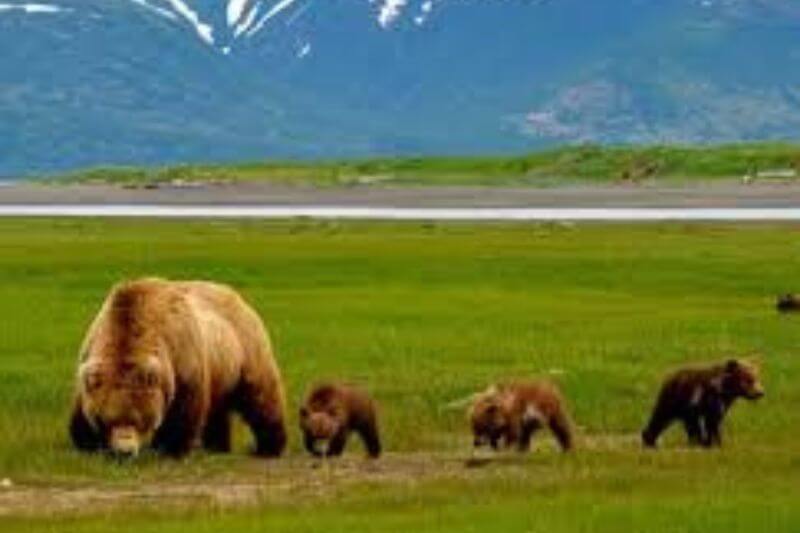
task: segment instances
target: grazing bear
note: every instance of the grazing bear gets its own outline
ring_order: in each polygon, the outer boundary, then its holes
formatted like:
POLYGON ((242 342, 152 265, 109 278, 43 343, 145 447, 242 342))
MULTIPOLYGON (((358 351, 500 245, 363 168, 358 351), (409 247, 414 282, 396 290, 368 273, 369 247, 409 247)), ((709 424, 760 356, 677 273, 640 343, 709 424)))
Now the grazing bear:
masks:
POLYGON ((230 450, 230 417, 233 410, 241 415, 255 437, 257 454, 267 456, 279 456, 285 447, 284 398, 281 376, 273 354, 268 336, 257 313, 232 289, 223 285, 199 281, 171 281, 149 278, 119 284, 112 289, 90 327, 82 345, 70 431, 75 446, 82 450, 106 450, 125 455, 135 455, 146 444, 167 455, 182 456, 200 442, 208 450, 226 452, 230 450))
POLYGON ((800 310, 800 297, 794 294, 783 294, 778 297, 776 303, 776 310, 781 313, 792 312, 800 310))
POLYGON ((340 384, 323 384, 313 388, 306 398, 299 412, 300 418, 300 426, 304 436, 304 445, 313 456, 338 456, 343 452, 350 432, 354 431, 359 434, 370 458, 378 458, 381 452, 381 445, 378 432, 376 406, 374 400, 365 392, 352 386, 340 384), (316 448, 319 441, 327 442, 327 449, 321 452, 316 448))
POLYGON ((703 368, 686 368, 678 370, 667 378, 660 391, 650 421, 642 433, 643 444, 647 447, 654 447, 660 435, 672 422, 679 420, 683 423, 690 444, 708 447, 721 445, 721 425, 726 413, 736 399, 741 397, 751 400, 757 400, 765 394, 759 381, 758 370, 754 365, 740 360, 732 359, 724 363, 703 368))
POLYGON ((573 448, 574 434, 573 425, 560 391, 553 383, 541 380, 492 386, 476 396, 470 409, 469 416, 473 433, 475 448, 487 443, 495 450, 502 438, 506 447, 516 445, 519 451, 526 451, 530 449, 531 440, 535 432, 546 426, 553 432, 562 450, 567 451, 573 448))

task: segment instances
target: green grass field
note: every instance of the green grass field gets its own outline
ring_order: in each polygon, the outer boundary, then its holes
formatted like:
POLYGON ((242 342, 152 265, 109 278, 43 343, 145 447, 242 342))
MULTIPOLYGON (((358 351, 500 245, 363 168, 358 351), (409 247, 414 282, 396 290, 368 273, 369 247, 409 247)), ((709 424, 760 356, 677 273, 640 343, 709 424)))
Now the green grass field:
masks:
POLYGON ((713 146, 602 147, 598 146, 569 147, 517 156, 497 157, 435 157, 308 162, 270 161, 220 165, 187 165, 155 168, 119 167, 89 169, 51 178, 53 182, 106 183, 140 185, 172 182, 257 181, 299 185, 332 186, 363 184, 386 185, 420 185, 533 186, 546 187, 573 183, 688 182, 701 180, 740 179, 746 175, 757 176, 759 172, 778 169, 800 171, 800 146, 793 144, 756 143, 713 146))
POLYGON ((776 293, 800 288, 798 225, 522 225, 203 222, 21 220, 0 220, 0 476, 13 484, 0 487, 1 531, 318 531, 363 531, 704 532, 796 532, 800 527, 800 317, 778 316, 771 307, 776 293), (65 432, 77 347, 88 323, 110 285, 119 279, 143 275, 213 279, 235 285, 261 313, 272 332, 291 401, 291 443, 286 458, 270 463, 247 456, 248 434, 239 426, 236 454, 215 457, 199 452, 180 462, 147 456, 125 464, 71 451, 65 432), (687 449, 676 427, 655 454, 640 451, 637 437, 664 372, 687 361, 705 361, 760 351, 767 395, 759 404, 737 403, 726 425, 725 448, 710 452, 687 449), (562 385, 580 428, 579 450, 565 457, 545 437, 529 457, 507 454, 483 468, 466 468, 471 444, 463 413, 442 407, 498 378, 550 374, 562 385), (294 410, 308 383, 328 376, 360 382, 381 402, 386 457, 373 465, 361 459, 360 444, 354 440, 344 461, 319 467, 301 453, 294 410))

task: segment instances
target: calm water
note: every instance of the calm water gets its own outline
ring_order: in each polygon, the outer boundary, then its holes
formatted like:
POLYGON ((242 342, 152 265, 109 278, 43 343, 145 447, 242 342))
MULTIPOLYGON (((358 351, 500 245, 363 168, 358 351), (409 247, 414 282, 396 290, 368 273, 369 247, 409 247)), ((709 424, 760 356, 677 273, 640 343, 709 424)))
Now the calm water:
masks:
POLYGON ((438 221, 592 221, 603 222, 720 221, 800 221, 800 208, 424 208, 321 206, 195 206, 143 205, 1 205, 0 217, 110 217, 262 219, 310 218, 323 219, 438 221))

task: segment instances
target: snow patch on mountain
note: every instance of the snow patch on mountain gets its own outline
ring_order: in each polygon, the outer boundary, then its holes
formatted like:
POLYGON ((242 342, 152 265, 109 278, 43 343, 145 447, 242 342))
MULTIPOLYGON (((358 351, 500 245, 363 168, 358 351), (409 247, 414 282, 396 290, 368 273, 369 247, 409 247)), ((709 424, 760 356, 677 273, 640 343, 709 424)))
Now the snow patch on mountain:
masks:
POLYGON ((408 3, 408 0, 384 0, 383 4, 380 7, 378 15, 378 24, 385 29, 394 23, 400 16, 408 3))
POLYGON ((38 4, 34 3, 20 4, 14 4, 0 3, 0 12, 15 11, 23 11, 29 14, 51 14, 68 11, 71 11, 71 9, 52 4, 38 4))
POLYGON ((226 11, 227 22, 229 27, 233 27, 241 18, 248 3, 248 0, 229 0, 226 11))
POLYGON ((426 21, 433 9, 433 0, 425 0, 420 6, 419 14, 414 17, 414 23, 418 26, 422 26, 426 21))
POLYGON ((267 22, 292 6, 298 0, 280 0, 264 15, 259 20, 251 30, 247 32, 247 36, 253 36, 261 30, 267 22))
POLYGON ((434 9, 435 3, 439 0, 422 0, 414 7, 412 0, 369 0, 370 4, 377 5, 376 23, 382 28, 387 30, 398 24, 407 13, 415 26, 423 26, 429 18, 434 9))
POLYGON ((196 11, 192 9, 182 0, 167 0, 167 1, 177 13, 193 26, 199 38, 208 44, 213 46, 215 43, 213 35, 214 30, 211 25, 202 21, 196 11))
MULTIPOLYGON (((199 38, 205 43, 226 55, 232 51, 234 41, 244 37, 251 38, 259 32, 274 18, 289 11, 299 1, 295 0, 228 0, 224 5, 225 26, 215 28, 212 23, 202 18, 200 11, 193 8, 191 0, 129 0, 133 3, 153 13, 173 21, 183 20, 188 23, 199 38)), ((307 2, 298 11, 305 10, 308 6, 307 2)))
POLYGON ((130 0, 134 3, 150 11, 151 12, 173 21, 177 20, 177 16, 171 11, 167 9, 150 4, 147 0, 130 0))
POLYGON ((257 4, 244 15, 240 14, 235 23, 233 35, 235 40, 237 38, 250 29, 255 21, 261 9, 261 3, 257 4))
MULTIPOLYGON (((266 28, 268 24, 281 17, 285 25, 290 25, 311 7, 314 1, 286 0, 222 0, 218 19, 207 11, 201 10, 195 0, 129 0, 134 4, 154 14, 177 23, 187 23, 191 29, 203 42, 225 55, 230 54, 239 40, 253 38, 266 28), (221 19, 223 21, 215 27, 212 21, 221 19)), ((373 11, 374 20, 382 28, 387 30, 398 23, 406 13, 415 26, 422 26, 429 18, 439 0, 362 0, 366 8, 373 11)), ((40 4, 25 4, 32 7, 40 4)))

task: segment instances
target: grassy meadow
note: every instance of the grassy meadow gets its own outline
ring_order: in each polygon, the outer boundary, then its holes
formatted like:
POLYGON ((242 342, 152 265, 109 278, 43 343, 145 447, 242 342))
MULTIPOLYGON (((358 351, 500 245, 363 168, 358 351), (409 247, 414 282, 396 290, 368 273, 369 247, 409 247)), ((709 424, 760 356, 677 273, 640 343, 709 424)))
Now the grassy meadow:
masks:
POLYGON ((800 227, 793 225, 370 224, 299 221, 273 222, 196 222, 0 219, 0 478, 0 524, 2 531, 242 531, 363 531, 704 532, 796 532, 800 526, 800 317, 780 316, 773 311, 774 295, 799 288, 800 227), (262 314, 272 334, 290 398, 290 448, 286 457, 272 463, 247 456, 247 431, 238 427, 236 453, 222 457, 197 452, 182 462, 146 456, 130 464, 72 452, 65 431, 78 343, 109 286, 119 279, 144 275, 211 279, 235 285, 262 314), (686 361, 707 361, 759 351, 767 395, 759 404, 737 403, 725 425, 725 448, 709 452, 687 449, 677 427, 667 434, 658 452, 642 452, 637 440, 663 373, 686 361), (578 450, 567 457, 555 451, 549 437, 540 438, 536 452, 522 458, 510 453, 481 468, 466 468, 471 443, 463 411, 446 405, 499 378, 549 375, 562 385, 580 429, 578 450), (360 443, 352 440, 346 457, 335 465, 317 465, 301 452, 295 414, 298 400, 310 382, 336 377, 363 384, 380 400, 386 457, 371 465, 362 459, 360 443))
POLYGON ((109 183, 136 186, 175 182, 267 182, 292 185, 308 185, 326 187, 358 185, 521 186, 547 187, 568 184, 592 184, 658 182, 676 183, 712 180, 741 179, 747 174, 756 179, 761 171, 786 170, 800 171, 800 146, 793 144, 767 143, 753 143, 712 146, 581 146, 561 148, 516 156, 387 158, 356 160, 300 162, 296 161, 271 161, 210 165, 185 165, 161 167, 104 167, 83 170, 49 178, 56 183, 109 183))

